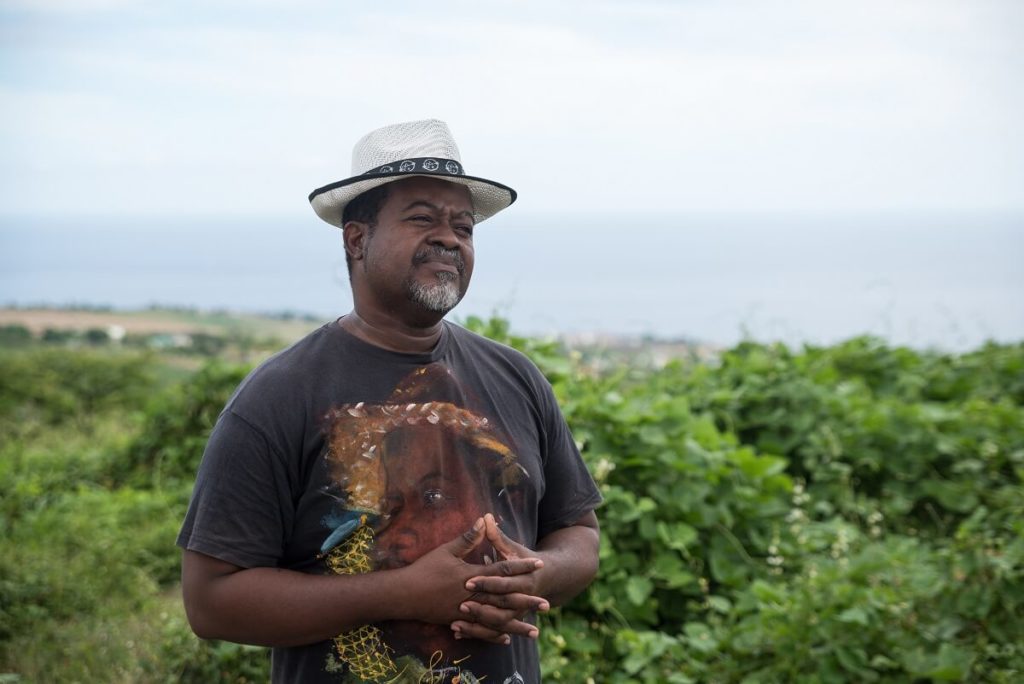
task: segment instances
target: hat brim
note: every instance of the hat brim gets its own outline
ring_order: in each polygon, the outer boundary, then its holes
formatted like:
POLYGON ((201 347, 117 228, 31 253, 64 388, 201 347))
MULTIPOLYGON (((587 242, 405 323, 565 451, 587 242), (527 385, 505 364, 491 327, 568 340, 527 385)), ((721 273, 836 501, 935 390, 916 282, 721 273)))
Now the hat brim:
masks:
POLYGON ((316 214, 324 221, 339 228, 343 227, 342 219, 345 206, 359 195, 381 185, 412 177, 431 177, 466 186, 469 190, 473 201, 475 223, 479 223, 511 205, 517 197, 515 190, 500 183, 479 177, 444 173, 433 174, 421 171, 414 173, 397 172, 378 174, 368 178, 363 175, 342 180, 314 190, 309 196, 309 200, 316 214))

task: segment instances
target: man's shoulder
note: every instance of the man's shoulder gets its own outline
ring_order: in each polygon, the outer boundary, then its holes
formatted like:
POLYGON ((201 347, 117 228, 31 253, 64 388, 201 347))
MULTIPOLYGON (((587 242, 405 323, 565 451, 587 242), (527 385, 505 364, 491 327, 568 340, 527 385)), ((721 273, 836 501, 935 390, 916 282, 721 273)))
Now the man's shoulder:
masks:
POLYGON ((256 366, 241 383, 233 398, 233 403, 240 395, 274 395, 301 388, 311 377, 311 371, 323 366, 332 356, 331 351, 332 343, 331 324, 325 324, 287 347, 275 353, 256 366))
POLYGON ((455 323, 447 322, 454 337, 462 347, 469 349, 471 352, 503 359, 518 366, 537 370, 532 360, 524 353, 510 346, 479 334, 455 323))
POLYGON ((500 381, 524 388, 532 395, 536 397, 546 394, 550 387, 547 378, 534 362, 522 351, 474 332, 456 324, 450 324, 457 346, 463 353, 462 362, 472 366, 481 373, 483 382, 500 381))

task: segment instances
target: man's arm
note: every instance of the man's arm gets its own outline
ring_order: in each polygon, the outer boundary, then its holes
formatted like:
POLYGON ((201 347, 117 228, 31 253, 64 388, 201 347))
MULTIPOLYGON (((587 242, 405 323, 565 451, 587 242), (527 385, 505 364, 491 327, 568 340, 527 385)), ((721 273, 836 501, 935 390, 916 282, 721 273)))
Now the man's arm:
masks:
MULTIPOLYGON (((366 624, 388 620, 416 620, 447 625, 460 618, 459 604, 473 595, 465 586, 469 578, 494 574, 513 576, 536 573, 540 564, 536 556, 511 558, 489 566, 467 564, 463 558, 485 539, 486 530, 482 519, 473 528, 404 568, 356 575, 312 575, 284 569, 260 567, 246 569, 200 553, 186 550, 183 556, 182 583, 185 608, 192 629, 198 636, 266 646, 295 646, 324 640, 366 624)), ((511 621, 504 625, 504 632, 527 635, 534 628, 526 622, 511 621)), ((534 611, 541 600, 534 599, 534 611)))
MULTIPOLYGON (((506 560, 517 559, 535 556, 543 561, 543 567, 529 575, 505 576, 496 575, 471 577, 464 587, 473 591, 473 596, 461 604, 462 618, 450 626, 459 638, 478 638, 491 640, 503 633, 515 633, 508 626, 520 622, 525 615, 539 609, 530 607, 530 599, 537 596, 543 597, 552 605, 561 605, 577 595, 591 583, 598 571, 599 525, 595 514, 592 510, 572 525, 554 531, 539 541, 536 553, 503 535, 490 513, 485 517, 487 538, 506 560)), ((540 632, 534 627, 526 636, 536 638, 540 632)), ((539 610, 546 611, 549 606, 541 606, 539 610)))
POLYGON ((524 549, 528 557, 534 555, 543 560, 548 571, 537 578, 539 594, 556 606, 566 603, 585 589, 594 579, 598 571, 600 534, 598 519, 592 510, 572 525, 552 532, 539 541, 536 554, 531 554, 528 549, 524 549))

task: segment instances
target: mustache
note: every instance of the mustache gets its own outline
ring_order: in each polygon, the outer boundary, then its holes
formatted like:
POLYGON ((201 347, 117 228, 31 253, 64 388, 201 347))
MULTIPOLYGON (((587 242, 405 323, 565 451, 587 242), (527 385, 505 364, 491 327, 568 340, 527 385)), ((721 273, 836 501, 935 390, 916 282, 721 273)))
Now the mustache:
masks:
POLYGON ((465 263, 459 249, 450 249, 437 245, 433 245, 425 248, 415 253, 413 261, 416 265, 435 260, 450 263, 455 266, 460 275, 464 273, 465 263))

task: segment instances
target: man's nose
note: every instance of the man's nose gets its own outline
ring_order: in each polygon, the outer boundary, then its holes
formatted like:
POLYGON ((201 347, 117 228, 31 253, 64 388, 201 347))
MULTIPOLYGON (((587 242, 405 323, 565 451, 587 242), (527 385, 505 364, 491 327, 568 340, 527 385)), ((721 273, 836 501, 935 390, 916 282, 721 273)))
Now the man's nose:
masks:
POLYGON ((442 218, 437 224, 430 236, 431 243, 443 246, 448 249, 458 249, 461 243, 451 218, 442 218))

